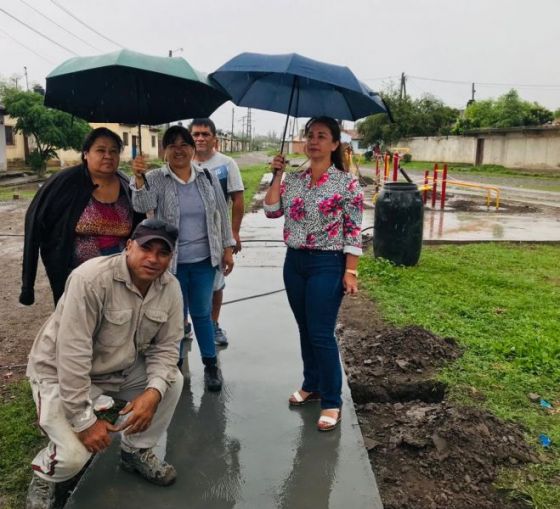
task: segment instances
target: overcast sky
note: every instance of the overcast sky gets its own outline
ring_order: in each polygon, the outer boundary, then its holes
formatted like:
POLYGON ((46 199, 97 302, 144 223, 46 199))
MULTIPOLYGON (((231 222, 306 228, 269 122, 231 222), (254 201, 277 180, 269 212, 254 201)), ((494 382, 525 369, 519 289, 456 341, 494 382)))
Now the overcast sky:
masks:
MULTIPOLYGON (((5 14, 2 9, 79 55, 106 53, 123 47, 156 55, 165 55, 172 49, 199 70, 211 72, 237 54, 246 51, 276 54, 296 52, 315 59, 350 67, 359 78, 378 91, 392 81, 398 82, 402 71, 408 76, 407 92, 414 97, 430 92, 452 106, 462 108, 471 95, 471 81, 476 83, 476 99, 496 97, 515 87, 524 99, 536 101, 553 110, 560 108, 560 0, 275 0, 211 0, 207 1, 177 0, 140 1, 133 0, 0 0, 0 75, 5 78, 23 74, 23 66, 27 67, 30 82, 44 83, 44 77, 55 67, 73 54, 36 34, 5 14), (86 41, 89 46, 50 22, 29 6, 34 8, 86 41), (66 10, 115 43, 110 42, 74 20, 66 10)), ((283 128, 282 115, 253 110, 253 123, 257 134, 283 128)), ((232 104, 227 102, 213 116, 219 128, 231 129, 232 104)), ((235 107, 236 131, 240 129, 245 109, 235 107)))

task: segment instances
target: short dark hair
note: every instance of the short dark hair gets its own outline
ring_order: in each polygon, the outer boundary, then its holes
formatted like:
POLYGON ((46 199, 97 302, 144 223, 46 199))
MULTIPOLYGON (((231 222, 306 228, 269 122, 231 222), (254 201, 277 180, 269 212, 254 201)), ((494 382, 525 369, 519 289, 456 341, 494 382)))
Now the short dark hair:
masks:
POLYGON ((210 130, 213 136, 216 136, 217 130, 216 132, 216 127, 213 121, 209 118, 196 118, 191 121, 191 122, 189 126, 189 130, 192 131, 194 125, 208 127, 210 130))
POLYGON ((86 161, 84 154, 89 151, 97 139, 101 137, 107 137, 113 140, 116 144, 120 153, 121 153, 123 144, 122 140, 118 134, 105 127, 100 127, 94 129, 87 134, 85 138, 82 146, 81 155, 82 162, 85 163, 86 161))
POLYGON ((175 125, 168 128, 165 132, 162 139, 162 145, 164 149, 175 141, 179 137, 186 143, 195 148, 196 146, 193 138, 189 131, 184 127, 179 125, 175 125))
POLYGON ((306 123, 304 131, 305 135, 307 135, 311 126, 317 123, 323 124, 328 128, 331 133, 334 142, 339 142, 338 146, 331 154, 331 163, 338 169, 346 172, 343 162, 343 159, 341 143, 341 131, 340 126, 336 120, 330 117, 324 116, 319 117, 313 117, 306 123))

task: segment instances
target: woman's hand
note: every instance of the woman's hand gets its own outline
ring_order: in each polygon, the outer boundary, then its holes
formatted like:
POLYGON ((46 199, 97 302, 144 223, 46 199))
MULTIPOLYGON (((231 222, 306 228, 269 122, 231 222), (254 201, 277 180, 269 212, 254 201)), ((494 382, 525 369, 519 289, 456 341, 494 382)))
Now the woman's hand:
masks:
POLYGON ((234 264, 233 255, 233 249, 230 247, 224 249, 224 251, 222 261, 222 267, 224 275, 224 276, 228 276, 231 272, 233 269, 234 264))
POLYGON ((357 275, 345 271, 343 278, 343 286, 345 295, 350 295, 358 293, 358 284, 357 275))
POLYGON ((138 189, 142 188, 144 184, 145 174, 147 170, 147 166, 143 155, 139 155, 132 161, 132 170, 135 177, 135 182, 137 190, 138 189))
POLYGON ((278 154, 273 159, 271 164, 271 168, 274 176, 273 179, 277 177, 280 182, 283 173, 285 170, 286 164, 286 160, 282 154, 278 154))

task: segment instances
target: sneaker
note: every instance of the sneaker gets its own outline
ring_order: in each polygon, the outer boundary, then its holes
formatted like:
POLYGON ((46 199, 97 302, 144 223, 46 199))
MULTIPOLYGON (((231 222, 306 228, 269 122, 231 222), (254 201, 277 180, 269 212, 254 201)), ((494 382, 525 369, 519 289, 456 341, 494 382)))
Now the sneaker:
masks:
POLYGON ((192 341, 194 337, 192 324, 190 322, 186 322, 188 323, 184 325, 184 339, 187 341, 192 341))
POLYGON ((128 452, 121 448, 121 467, 128 472, 137 472, 141 476, 148 481, 161 486, 169 486, 176 480, 176 471, 174 467, 162 460, 158 459, 151 448, 145 449, 137 449, 132 452, 128 452))
POLYGON ((215 365, 211 366, 205 366, 204 371, 204 379, 205 385, 208 390, 213 392, 217 392, 221 390, 223 381, 220 369, 215 365))
POLYGON ((218 323, 214 321, 214 339, 215 345, 220 346, 227 346, 228 344, 228 339, 226 335, 224 330, 220 328, 218 323))
POLYGON ((34 473, 28 489, 26 501, 26 509, 52 509, 55 507, 56 489, 56 483, 41 478, 34 473))

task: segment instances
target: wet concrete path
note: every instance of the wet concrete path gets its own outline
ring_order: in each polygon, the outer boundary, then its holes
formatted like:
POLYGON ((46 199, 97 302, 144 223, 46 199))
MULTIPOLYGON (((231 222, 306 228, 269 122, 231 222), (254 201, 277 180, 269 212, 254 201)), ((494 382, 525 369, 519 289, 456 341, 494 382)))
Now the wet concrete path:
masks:
MULTIPOLYGON (((297 509, 310 508, 377 509, 382 507, 347 385, 343 389, 343 418, 340 429, 329 433, 319 433, 315 427, 319 412, 318 405, 312 404, 296 409, 289 409, 286 398, 301 384, 301 366, 297 329, 283 291, 255 299, 230 302, 259 294, 283 289, 281 269, 284 253, 284 244, 247 242, 227 283, 221 321, 230 338, 230 345, 219 353, 225 382, 222 394, 204 392, 198 347, 194 343, 190 355, 190 381, 186 384, 168 435, 167 458, 178 470, 177 483, 167 488, 152 486, 135 475, 124 472, 118 467, 118 446, 115 442, 110 450, 98 456, 81 481, 66 507, 83 509, 104 507, 133 508, 240 508, 261 509, 276 508, 297 509)), ((262 212, 245 215, 242 238, 247 239, 281 239, 282 220, 266 220, 262 212)))

